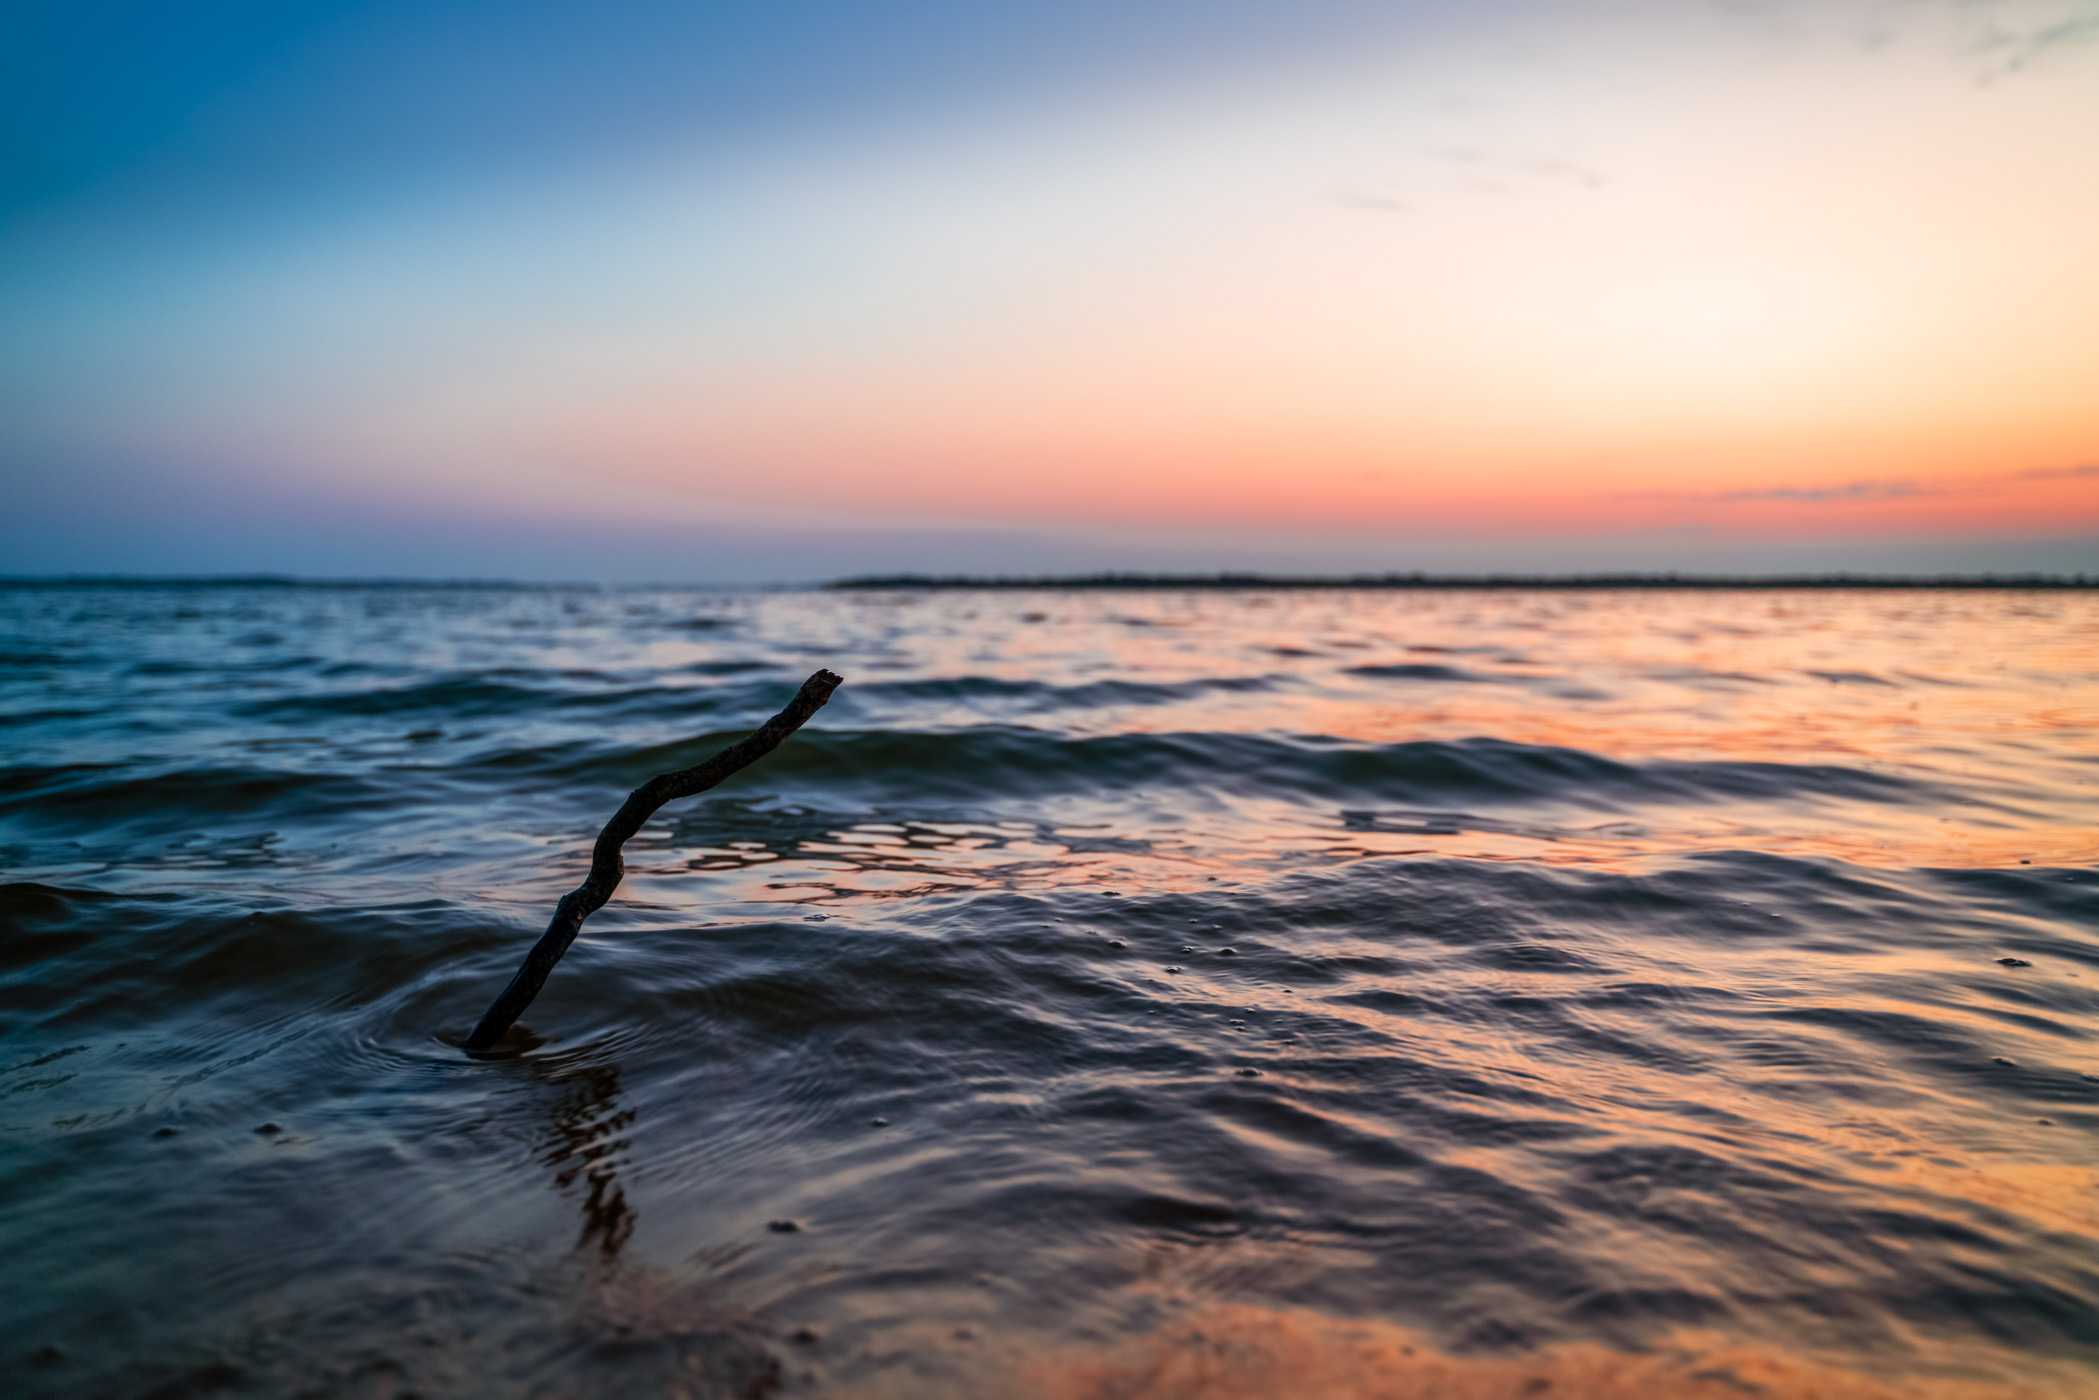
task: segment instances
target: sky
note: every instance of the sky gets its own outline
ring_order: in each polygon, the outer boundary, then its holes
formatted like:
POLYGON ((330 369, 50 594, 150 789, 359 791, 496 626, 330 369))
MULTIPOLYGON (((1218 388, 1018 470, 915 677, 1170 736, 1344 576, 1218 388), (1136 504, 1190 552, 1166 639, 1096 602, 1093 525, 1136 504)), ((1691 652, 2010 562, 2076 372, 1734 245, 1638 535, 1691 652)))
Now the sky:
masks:
POLYGON ((650 0, 199 0, 191 5, 0 0, 0 573, 224 573, 722 582, 803 581, 873 571, 2099 572, 2099 0, 1006 0, 778 0, 768 6, 650 0))

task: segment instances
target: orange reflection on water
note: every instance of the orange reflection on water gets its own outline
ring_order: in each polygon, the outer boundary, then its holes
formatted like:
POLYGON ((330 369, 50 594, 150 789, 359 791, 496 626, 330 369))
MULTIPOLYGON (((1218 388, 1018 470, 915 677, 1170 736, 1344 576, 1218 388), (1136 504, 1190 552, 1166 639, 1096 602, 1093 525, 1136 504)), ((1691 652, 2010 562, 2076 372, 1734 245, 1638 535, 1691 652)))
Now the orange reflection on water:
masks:
MULTIPOLYGON (((2067 1081, 2099 1067, 2086 1053, 2085 965, 2016 944, 2012 919, 1939 930, 1937 913, 1875 902, 1904 882, 1862 875, 1850 896, 1739 876, 1688 907, 1620 922, 1532 905, 1522 936, 1581 951, 1590 971, 1536 970, 1478 959, 1465 941, 1394 936, 1377 911, 1348 926, 1256 915, 1236 945, 1341 965, 1357 954, 1395 961, 1359 982, 1285 984, 1247 958, 1182 960, 1118 927, 1107 898, 1224 890, 1379 856, 1668 873, 1673 854, 1722 850, 1896 868, 2075 867, 2099 855, 2099 597, 2085 594, 1200 591, 896 596, 901 674, 1002 681, 906 711, 910 724, 964 731, 992 723, 1035 732, 977 805, 842 813, 765 848, 674 848, 630 887, 667 903, 794 902, 841 907, 960 888, 1090 887, 1105 902, 1073 905, 1056 930, 1097 981, 1187 1014, 1208 1052, 1258 1063, 1261 1091, 1276 1107, 1372 1141, 1394 1131, 1382 1109, 1336 1090, 1340 1046, 1464 1073, 1421 1077, 1409 1092, 1452 1121, 1521 1110, 1526 1125, 1579 1131, 1589 1157, 1623 1146, 1790 1170, 1814 1181, 1828 1212, 1897 1213, 1922 1236, 2087 1240, 2099 1235, 2099 1179, 2067 1081), (1382 759, 1348 773, 1348 747, 1479 740, 1604 757, 1637 769, 1620 775, 1572 762, 1550 790, 1514 791, 1499 776, 1553 768, 1511 760, 1470 788, 1382 759), (1148 734, 1180 736, 1142 785, 1093 770, 1085 739, 1148 734), (1204 741, 1232 734, 1276 741, 1235 767, 1207 759, 1204 741), (2018 950, 2041 965, 2004 969, 1996 957, 2018 950)), ((1135 1284, 1059 1334, 955 1337, 947 1324, 886 1330, 877 1375, 844 1384, 844 1394, 891 1397, 1006 1395, 1022 1400, 1647 1400, 1895 1400, 2099 1396, 2094 1374, 2008 1348, 1943 1344, 1871 1301, 1869 1322, 1805 1338, 1806 1312, 1744 1303, 1726 1336, 1674 1333, 1631 1353, 1595 1341, 1492 1355, 1455 1355, 1424 1330, 1243 1301, 1300 1298, 1334 1261, 1301 1238, 1206 1241, 1179 1265, 1119 1256, 1135 1284)), ((1790 1216, 1745 1223, 1775 1254, 1597 1212, 1582 1243, 1618 1273, 1666 1291, 1751 1299, 1788 1285, 1759 1273, 1792 1237, 1790 1216)), ((1413 1148, 1546 1201, 1564 1198, 1566 1162, 1525 1134, 1413 1148)), ((1289 1162, 1304 1148, 1257 1117, 1218 1114, 1206 1126, 1234 1161, 1289 1162)), ((1880 1259, 1834 1247, 1796 1261, 1802 1280, 1851 1274, 1871 1300, 1880 1259)), ((1658 1178, 1638 1188, 1660 1216, 1701 1219, 1699 1184, 1658 1178)))
POLYGON ((2099 1394, 2090 1374, 2018 1356, 1940 1355, 1938 1372, 1913 1364, 1900 1373, 1872 1374, 1805 1356, 1694 1334, 1682 1334, 1641 1354, 1588 1345, 1558 1346, 1516 1356, 1460 1357, 1439 1350, 1410 1330, 1374 1321, 1339 1319, 1308 1311, 1218 1303, 1197 1309, 1158 1331, 1094 1351, 1060 1350, 1019 1362, 996 1392, 1020 1400, 1434 1400, 1783 1400, 2069 1400, 2099 1394))
MULTIPOLYGON (((1599 820, 1570 821, 1549 843, 1469 834, 1427 842, 1439 854, 1579 863, 1679 850, 1750 848, 1881 865, 2000 866, 2084 863, 2098 851, 2099 800, 2089 766, 2099 760, 2099 596, 2084 592, 1659 590, 1219 590, 932 595, 887 603, 944 620, 915 662, 931 672, 1083 687, 1094 681, 1153 686, 1153 699, 1013 717, 1076 736, 1221 733, 1307 735, 1382 745, 1481 738, 1582 752, 1629 764, 1781 764, 1768 801, 1734 801, 1709 793, 1644 804, 1640 832, 1589 833, 1599 820), (1879 797, 1846 799, 1818 768, 1887 781, 1879 797)), ((1210 827, 1208 849, 1304 843, 1323 827, 1277 804, 1267 837, 1210 827)), ((943 720, 959 725, 1009 718, 958 707, 943 720)), ((1366 854, 1420 848, 1371 837, 1356 842, 1366 854)))

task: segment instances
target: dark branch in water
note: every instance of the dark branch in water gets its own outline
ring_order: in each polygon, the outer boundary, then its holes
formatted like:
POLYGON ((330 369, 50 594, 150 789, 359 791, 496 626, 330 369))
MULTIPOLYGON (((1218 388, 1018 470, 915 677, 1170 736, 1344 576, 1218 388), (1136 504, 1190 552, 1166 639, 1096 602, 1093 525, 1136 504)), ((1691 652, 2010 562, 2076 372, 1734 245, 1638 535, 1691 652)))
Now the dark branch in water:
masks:
POLYGON ((577 935, 584 920, 608 901, 624 875, 621 847, 664 803, 712 788, 736 772, 774 750, 826 703, 843 678, 821 669, 805 681, 791 703, 756 731, 694 767, 657 776, 633 791, 596 840, 590 872, 583 884, 561 899, 546 931, 530 952, 516 975, 463 1044, 468 1051, 485 1050, 499 1040, 537 995, 550 972, 577 935))

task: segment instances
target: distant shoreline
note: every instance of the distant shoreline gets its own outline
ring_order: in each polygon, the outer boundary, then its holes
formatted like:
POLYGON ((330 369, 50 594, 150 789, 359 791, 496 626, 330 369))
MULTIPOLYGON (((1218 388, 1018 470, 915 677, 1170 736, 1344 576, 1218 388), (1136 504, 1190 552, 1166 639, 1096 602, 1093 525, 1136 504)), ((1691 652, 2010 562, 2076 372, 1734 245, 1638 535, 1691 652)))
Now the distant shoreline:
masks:
POLYGON ((822 582, 753 584, 676 582, 622 583, 488 579, 314 578, 273 574, 189 575, 127 575, 107 574, 0 576, 0 589, 101 588, 398 589, 520 591, 575 590, 624 591, 677 590, 741 592, 841 591, 1341 589, 1514 590, 1736 589, 2019 590, 2074 591, 2099 589, 2099 574, 1994 574, 1884 575, 1840 572, 1778 575, 1714 575, 1670 573, 1437 575, 1417 572, 1337 575, 1307 575, 1224 572, 1205 574, 1105 572, 1088 574, 1012 576, 900 574, 860 575, 822 582))
POLYGON ((1434 575, 1422 573, 1324 575, 1101 573, 1063 576, 867 575, 824 583, 826 590, 1156 589, 2008 589, 2079 590, 2099 588, 2099 576, 2050 574, 1878 575, 1840 573, 1742 576, 1679 574, 1434 575))

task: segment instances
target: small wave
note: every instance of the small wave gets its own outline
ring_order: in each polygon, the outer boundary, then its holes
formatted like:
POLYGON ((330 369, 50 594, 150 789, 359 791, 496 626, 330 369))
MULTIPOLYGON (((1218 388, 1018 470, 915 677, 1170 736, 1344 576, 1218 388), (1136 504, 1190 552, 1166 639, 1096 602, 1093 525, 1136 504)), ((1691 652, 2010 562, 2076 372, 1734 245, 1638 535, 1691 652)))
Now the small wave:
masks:
POLYGON ((1290 683, 1286 677, 1266 676, 1214 677, 1176 683, 1105 681, 1074 685, 968 676, 909 681, 878 681, 860 684, 843 697, 849 706, 898 700, 1034 711, 1082 710, 1123 706, 1140 707, 1181 703, 1212 694, 1254 694, 1272 691, 1290 683))
POLYGON ((1395 664, 1367 665, 1345 668, 1345 673, 1375 679, 1484 684, 1507 683, 1519 678, 1493 675, 1444 665, 1424 663, 1399 663, 1395 664))
POLYGON ((1887 688, 1900 688, 1899 682, 1891 681, 1877 675, 1856 671, 1810 670, 1804 673, 1832 684, 1866 685, 1887 688))
POLYGON ((121 829, 132 837, 191 831, 199 820, 237 816, 248 826, 266 826, 277 820, 310 820, 398 804, 404 795, 399 780, 371 774, 269 769, 240 765, 186 768, 158 773, 138 773, 126 768, 77 765, 56 769, 0 769, 0 814, 33 818, 39 831, 121 829))
MULTIPOLYGON (((1622 805, 1820 797, 1898 804, 1943 800, 1943 793, 1927 782, 1833 765, 1729 761, 1627 763, 1574 749, 1522 744, 1488 738, 1375 745, 1318 736, 1188 733, 1070 737, 1014 726, 990 725, 943 731, 810 731, 769 760, 768 778, 779 786, 807 791, 848 790, 937 801, 978 803, 1061 792, 1129 791, 1152 787, 1200 788, 1243 796, 1276 796, 1353 806, 1479 801, 1552 802, 1608 810, 1622 805)), ((566 776, 637 780, 651 770, 696 762, 729 738, 725 735, 683 742, 613 766, 594 756, 565 768, 566 776)))

